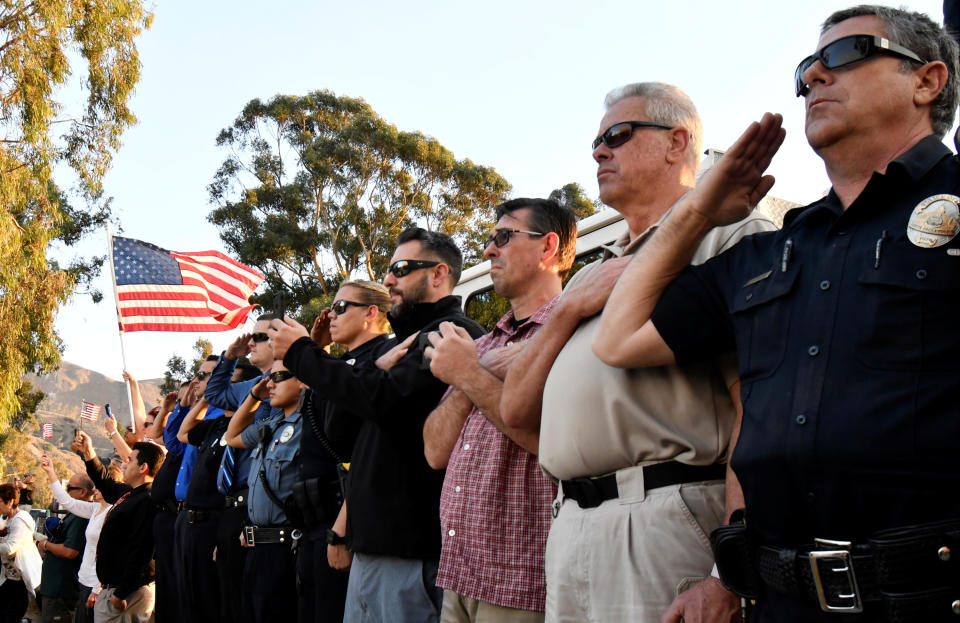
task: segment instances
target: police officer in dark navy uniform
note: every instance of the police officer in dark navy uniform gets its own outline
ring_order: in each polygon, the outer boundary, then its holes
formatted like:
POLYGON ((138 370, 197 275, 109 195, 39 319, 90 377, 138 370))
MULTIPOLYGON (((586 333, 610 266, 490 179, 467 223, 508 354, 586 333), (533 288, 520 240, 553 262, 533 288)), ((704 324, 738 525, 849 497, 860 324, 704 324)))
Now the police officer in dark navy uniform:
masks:
MULTIPOLYGON (((299 593, 299 619, 301 623, 342 623, 351 555, 345 541, 346 519, 341 490, 341 464, 350 462, 350 455, 361 421, 349 414, 339 414, 335 404, 315 398, 305 410, 301 446, 301 481, 295 485, 293 496, 303 520, 304 534, 298 549, 297 566, 299 593)), ((386 315, 391 307, 390 291, 374 281, 345 281, 340 287, 330 308, 321 312, 310 335, 322 348, 333 342, 350 349, 340 358, 356 368, 374 365, 374 355, 386 344, 390 326, 386 315)))
POLYGON ((680 202, 653 238, 659 242, 632 262, 612 293, 594 349, 609 364, 629 367, 671 360, 687 361, 735 348, 739 356, 743 417, 731 464, 746 497, 746 524, 724 527, 713 536, 720 576, 733 590, 756 601, 754 622, 954 621, 960 616, 960 452, 960 331, 960 162, 941 141, 953 122, 958 100, 958 46, 942 28, 924 15, 885 7, 862 6, 833 14, 824 25, 817 51, 796 68, 796 95, 805 97, 807 140, 824 162, 833 186, 826 198, 787 214, 782 231, 754 235, 700 267, 690 268, 663 290, 678 272, 688 247, 713 226, 737 220, 769 189, 773 179, 760 177, 783 137, 779 118, 769 115, 747 132, 696 189, 680 202))
POLYGON ((226 436, 227 443, 236 448, 252 448, 248 487, 248 524, 243 529, 243 540, 249 549, 246 557, 242 587, 242 606, 253 623, 294 620, 297 614, 297 600, 295 570, 295 549, 303 533, 290 522, 285 506, 298 479, 302 417, 299 410, 307 389, 279 361, 275 361, 270 374, 256 385, 231 419, 226 436), (260 401, 269 398, 272 408, 283 411, 258 422, 253 422, 253 414, 260 401))
POLYGON ((213 621, 219 618, 221 596, 214 557, 218 521, 224 507, 224 495, 217 490, 216 480, 226 443, 225 433, 229 423, 229 414, 209 406, 202 396, 184 419, 178 432, 178 440, 197 447, 196 459, 185 498, 184 522, 179 526, 181 543, 180 572, 184 593, 180 597, 190 621, 213 621), (211 417, 203 417, 212 411, 211 417))

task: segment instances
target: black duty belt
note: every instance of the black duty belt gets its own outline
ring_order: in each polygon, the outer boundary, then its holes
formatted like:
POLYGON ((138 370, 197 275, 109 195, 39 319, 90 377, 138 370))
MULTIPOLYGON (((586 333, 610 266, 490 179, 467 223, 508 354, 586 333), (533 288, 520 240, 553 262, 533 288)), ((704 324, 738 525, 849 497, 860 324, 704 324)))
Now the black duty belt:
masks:
MULTIPOLYGON (((663 463, 643 467, 643 483, 646 491, 662 487, 693 482, 724 479, 726 474, 726 464, 717 464, 702 466, 689 465, 675 461, 668 461, 663 463)), ((560 481, 564 496, 576 500, 581 508, 593 508, 605 501, 619 497, 616 477, 616 473, 597 478, 584 477, 560 481)))
POLYGON ((292 526, 258 526, 248 525, 244 527, 244 535, 247 546, 254 547, 260 545, 283 543, 289 544, 293 544, 301 538, 302 532, 298 529, 292 526))
POLYGON ((222 512, 222 509, 191 509, 186 509, 188 523, 192 524, 215 519, 219 517, 222 512))
POLYGON ((248 489, 246 488, 240 490, 234 495, 225 495, 225 508, 246 507, 248 495, 248 489))
POLYGON ((891 623, 960 621, 960 520, 946 521, 877 532, 866 544, 857 545, 844 541, 816 539, 813 546, 791 548, 766 545, 753 546, 748 534, 737 543, 736 526, 725 526, 715 531, 711 538, 722 579, 731 590, 747 597, 757 598, 756 583, 750 580, 751 568, 755 568, 755 575, 766 589, 819 604, 822 611, 843 614, 863 612, 865 604, 875 603, 891 623))

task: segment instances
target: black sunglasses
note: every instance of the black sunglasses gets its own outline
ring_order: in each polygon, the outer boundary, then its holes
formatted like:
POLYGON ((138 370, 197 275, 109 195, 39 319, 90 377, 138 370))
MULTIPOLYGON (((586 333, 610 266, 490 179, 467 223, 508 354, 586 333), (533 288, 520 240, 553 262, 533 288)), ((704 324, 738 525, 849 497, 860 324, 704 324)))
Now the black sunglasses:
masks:
POLYGON ((413 271, 438 265, 440 261, 420 260, 398 260, 388 267, 388 272, 393 274, 396 278, 401 278, 413 271))
POLYGON ((330 310, 338 315, 344 314, 350 306, 363 307, 367 307, 371 306, 365 303, 351 301, 343 299, 338 299, 331 306, 330 310))
POLYGON ((802 75, 818 60, 828 69, 834 69, 863 60, 878 54, 887 54, 901 57, 922 64, 927 64, 918 55, 908 49, 879 36, 858 34, 840 38, 826 45, 814 54, 809 56, 799 63, 795 71, 795 90, 798 97, 806 95, 809 91, 809 87, 802 75))
POLYGON ((210 372, 202 371, 198 371, 195 376, 197 380, 201 381, 205 378, 210 374, 210 372))
POLYGON ((66 487, 66 491, 69 492, 76 490, 86 490, 85 487, 73 486, 69 485, 66 487))
POLYGON ((608 148, 616 148, 628 142, 632 136, 634 129, 643 128, 650 128, 668 130, 673 130, 671 126, 654 122, 644 121, 628 121, 615 124, 610 127, 593 141, 592 148, 595 149, 603 142, 608 148))
POLYGON ((259 332, 251 334, 250 339, 256 343, 264 342, 269 340, 269 335, 265 332, 259 332))
POLYGON ((515 229, 496 229, 493 233, 486 238, 484 243, 484 247, 489 246, 492 242, 497 248, 501 248, 508 244, 513 233, 521 233, 536 237, 541 237, 547 234, 546 233, 515 229))
POLYGON ((279 383, 294 377, 294 374, 288 371, 275 371, 268 375, 269 380, 275 383, 279 383))

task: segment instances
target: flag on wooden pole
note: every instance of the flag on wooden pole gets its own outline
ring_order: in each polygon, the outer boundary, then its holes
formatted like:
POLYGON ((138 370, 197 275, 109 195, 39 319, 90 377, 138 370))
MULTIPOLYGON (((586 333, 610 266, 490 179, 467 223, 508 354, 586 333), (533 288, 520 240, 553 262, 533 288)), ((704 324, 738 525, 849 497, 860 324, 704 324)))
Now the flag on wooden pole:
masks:
POLYGON ((249 296, 265 278, 261 273, 217 251, 205 251, 184 253, 172 251, 135 239, 111 236, 111 261, 119 322, 122 332, 145 331, 184 331, 199 332, 232 330, 240 326, 254 306, 248 303, 249 296))

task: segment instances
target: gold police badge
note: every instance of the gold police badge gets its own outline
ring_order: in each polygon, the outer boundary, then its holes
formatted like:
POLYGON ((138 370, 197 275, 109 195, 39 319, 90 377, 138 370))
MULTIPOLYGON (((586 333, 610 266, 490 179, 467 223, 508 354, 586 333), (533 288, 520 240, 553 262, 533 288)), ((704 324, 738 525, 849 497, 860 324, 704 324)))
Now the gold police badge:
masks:
POLYGON ((910 216, 907 228, 908 239, 916 246, 924 248, 933 248, 941 246, 951 241, 960 231, 960 197, 948 194, 939 194, 927 198, 917 205, 910 216))

